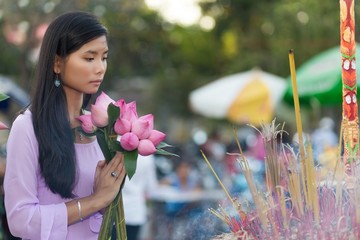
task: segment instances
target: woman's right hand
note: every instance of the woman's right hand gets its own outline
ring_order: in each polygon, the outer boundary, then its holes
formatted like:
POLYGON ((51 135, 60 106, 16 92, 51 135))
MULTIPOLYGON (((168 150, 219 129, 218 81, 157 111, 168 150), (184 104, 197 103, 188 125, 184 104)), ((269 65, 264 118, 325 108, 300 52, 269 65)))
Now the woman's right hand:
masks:
POLYGON ((120 188, 126 174, 124 162, 124 155, 118 152, 111 161, 107 164, 103 161, 99 161, 96 169, 94 183, 94 192, 93 196, 99 201, 100 201, 100 205, 104 208, 108 206, 113 200, 116 196, 120 190, 120 188))
POLYGON ((107 207, 114 199, 120 191, 120 187, 123 181, 126 174, 124 163, 124 157, 122 153, 117 153, 111 161, 107 164, 103 161, 99 161, 98 165, 97 165, 95 174, 93 194, 89 196, 77 199, 70 201, 66 203, 68 214, 68 225, 75 223, 82 219, 87 217, 92 214, 100 211, 107 207), (114 172, 115 174, 111 174, 114 172))

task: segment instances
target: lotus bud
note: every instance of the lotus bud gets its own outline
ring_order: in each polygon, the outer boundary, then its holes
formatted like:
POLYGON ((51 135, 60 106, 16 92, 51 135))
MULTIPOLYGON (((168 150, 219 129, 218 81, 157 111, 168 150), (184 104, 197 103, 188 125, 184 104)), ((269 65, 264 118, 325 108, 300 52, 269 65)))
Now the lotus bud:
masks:
POLYGON ((118 135, 122 135, 126 133, 131 131, 131 122, 125 119, 119 118, 118 118, 115 123, 114 126, 114 130, 118 135))
POLYGON ((97 97, 95 104, 91 105, 92 120, 94 125, 98 127, 104 127, 108 125, 108 115, 107 110, 108 106, 110 103, 114 103, 114 100, 109 97, 108 95, 103 92, 97 97))
POLYGON ((147 156, 152 154, 156 152, 156 149, 153 143, 148 139, 143 139, 139 141, 138 149, 138 153, 143 156, 147 156))
POLYGON ((132 122, 135 121, 138 117, 136 103, 137 102, 133 101, 127 104, 127 111, 125 113, 125 118, 130 119, 128 120, 132 122))
POLYGON ((102 108, 99 106, 95 105, 91 105, 91 116, 93 125, 94 125, 97 127, 104 127, 108 125, 108 119, 107 108, 106 110, 102 108))
POLYGON ((127 104, 126 103, 124 99, 120 99, 114 104, 119 107, 120 107, 120 118, 126 119, 127 120, 131 122, 136 120, 138 117, 138 115, 136 109, 136 102, 134 101, 127 104))
POLYGON ((152 128, 150 128, 151 124, 147 121, 143 119, 140 118, 138 119, 132 123, 132 132, 138 136, 140 140, 141 139, 147 139, 150 135, 152 128))
POLYGON ((103 92, 101 92, 101 93, 97 98, 95 102, 95 105, 100 107, 101 108, 106 110, 107 111, 108 106, 110 103, 114 103, 115 101, 108 96, 108 95, 103 92))
POLYGON ((164 134, 164 133, 157 130, 152 130, 148 139, 156 146, 166 138, 166 134, 164 134))
POLYGON ((0 120, 0 130, 8 129, 7 125, 6 125, 2 122, 0 120))
POLYGON ((82 115, 76 118, 78 120, 81 122, 81 126, 84 132, 88 133, 90 134, 95 132, 97 128, 96 127, 92 122, 92 118, 90 114, 85 114, 87 115, 82 115))
POLYGON ((148 121, 149 122, 149 126, 152 130, 154 127, 154 118, 153 114, 149 114, 145 115, 138 118, 145 121, 148 121))
POLYGON ((134 133, 130 132, 128 132, 121 136, 120 143, 121 147, 128 151, 132 151, 138 148, 139 143, 139 139, 138 138, 134 133))

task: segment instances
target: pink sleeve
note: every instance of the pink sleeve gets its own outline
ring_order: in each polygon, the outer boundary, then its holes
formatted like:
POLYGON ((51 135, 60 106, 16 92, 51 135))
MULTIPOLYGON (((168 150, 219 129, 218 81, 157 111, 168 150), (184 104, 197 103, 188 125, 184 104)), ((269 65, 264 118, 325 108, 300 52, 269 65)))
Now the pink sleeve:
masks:
POLYGON ((54 194, 51 198, 59 199, 56 204, 50 204, 46 205, 40 204, 38 196, 41 194, 38 190, 39 185, 38 176, 39 172, 38 161, 38 147, 32 126, 31 115, 26 113, 17 118, 13 124, 8 140, 7 147, 7 157, 6 170, 4 182, 5 198, 5 205, 9 227, 13 235, 27 239, 57 239, 61 240, 66 239, 67 231, 67 209, 65 203, 54 194))

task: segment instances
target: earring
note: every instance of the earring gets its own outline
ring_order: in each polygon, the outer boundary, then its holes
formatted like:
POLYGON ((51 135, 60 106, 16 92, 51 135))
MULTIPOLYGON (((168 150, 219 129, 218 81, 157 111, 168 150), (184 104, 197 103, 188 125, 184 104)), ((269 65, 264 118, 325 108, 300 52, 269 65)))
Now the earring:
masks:
POLYGON ((55 78, 54 83, 55 87, 59 88, 58 87, 62 84, 61 83, 58 77, 58 74, 55 74, 55 78))

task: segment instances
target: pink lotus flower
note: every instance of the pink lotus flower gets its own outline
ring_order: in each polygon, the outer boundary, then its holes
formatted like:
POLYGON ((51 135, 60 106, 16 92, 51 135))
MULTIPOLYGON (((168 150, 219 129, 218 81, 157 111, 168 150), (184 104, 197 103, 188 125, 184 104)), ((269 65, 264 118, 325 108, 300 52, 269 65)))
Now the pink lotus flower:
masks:
POLYGON ((85 114, 87 115, 82 115, 76 118, 78 120, 81 122, 81 126, 84 132, 91 134, 95 132, 97 129, 97 128, 92 122, 92 116, 89 114, 85 114))
POLYGON ((145 115, 138 118, 145 121, 148 121, 149 122, 149 126, 152 130, 154 127, 154 118, 153 114, 149 114, 145 115))
POLYGON ((148 139, 156 146, 166 138, 166 134, 164 134, 164 133, 157 130, 153 129, 150 134, 150 135, 148 139))
POLYGON ((147 139, 150 135, 150 134, 153 129, 153 119, 154 119, 152 114, 147 114, 149 115, 145 115, 139 118, 132 123, 132 132, 136 134, 139 138, 140 139, 147 139))
POLYGON ((119 99, 114 105, 119 107, 121 109, 120 113, 120 117, 121 119, 125 119, 131 122, 135 121, 138 117, 138 116, 136 108, 136 103, 135 101, 128 103, 126 103, 124 99, 119 99))
POLYGON ((139 139, 134 133, 130 132, 128 132, 121 136, 120 143, 121 147, 128 151, 132 151, 138 148, 139 143, 139 139))
POLYGON ((97 127, 104 127, 108 125, 108 118, 107 109, 110 103, 114 103, 115 101, 108 96, 108 95, 103 92, 97 97, 95 104, 91 105, 91 112, 92 120, 93 124, 97 127))
POLYGON ((114 128, 114 130, 118 135, 122 135, 126 133, 131 131, 131 122, 125 119, 119 118, 115 121, 114 128))
POLYGON ((0 130, 3 130, 8 129, 7 125, 4 124, 4 123, 0 121, 0 130))
POLYGON ((107 111, 107 108, 110 103, 114 103, 115 101, 106 94, 103 92, 101 92, 101 93, 97 98, 95 102, 95 106, 96 105, 107 111))
POLYGON ((156 152, 157 151, 153 143, 148 139, 143 139, 139 141, 138 148, 138 153, 143 156, 147 156, 152 154, 156 152))

